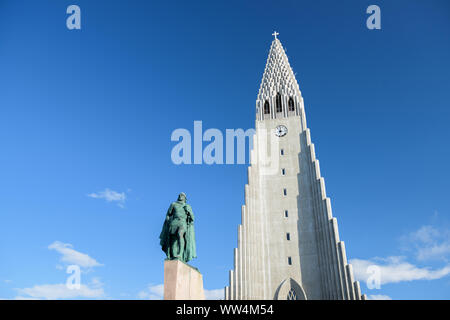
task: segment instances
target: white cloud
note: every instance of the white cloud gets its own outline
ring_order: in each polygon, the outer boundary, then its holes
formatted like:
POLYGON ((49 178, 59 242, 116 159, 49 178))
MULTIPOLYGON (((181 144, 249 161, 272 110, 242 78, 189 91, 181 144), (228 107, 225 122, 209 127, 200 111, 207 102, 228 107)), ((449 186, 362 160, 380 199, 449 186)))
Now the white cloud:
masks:
POLYGON ((223 300, 224 298, 224 289, 222 288, 223 289, 204 290, 205 292, 205 299, 208 300, 223 300))
POLYGON ((138 299, 147 300, 159 300, 163 299, 164 285, 162 284, 158 284, 160 285, 150 285, 145 289, 141 291, 137 294, 138 299))
POLYGON ((368 298, 366 299, 371 300, 392 300, 392 298, 386 295, 370 295, 366 297, 368 298))
POLYGON ((48 249, 55 250, 63 256, 59 259, 63 262, 69 264, 73 264, 77 265, 81 267, 88 268, 99 266, 103 264, 98 263, 95 259, 86 254, 74 250, 72 245, 67 243, 63 243, 59 241, 56 241, 48 246, 48 249))
POLYGON ((349 261, 353 265, 355 278, 360 281, 367 281, 371 274, 366 271, 368 271, 368 267, 374 265, 378 267, 380 272, 380 284, 395 283, 406 281, 423 280, 433 280, 442 278, 450 274, 450 264, 440 269, 433 270, 425 267, 418 267, 406 261, 401 257, 392 256, 384 259, 380 258, 375 258, 371 260, 355 259, 349 261))
POLYGON ((99 199, 103 199, 108 202, 116 202, 119 207, 124 208, 124 206, 126 199, 126 194, 123 192, 120 193, 116 191, 107 188, 103 191, 102 191, 95 193, 88 194, 87 196, 93 198, 99 199))
POLYGON ((420 260, 428 260, 435 259, 442 260, 440 259, 447 260, 446 258, 450 253, 450 243, 440 243, 442 244, 437 244, 427 247, 422 248, 418 248, 417 253, 417 259, 420 260))
POLYGON ((95 286, 91 287, 81 284, 79 289, 70 289, 64 284, 46 284, 42 285, 36 285, 30 288, 16 289, 19 295, 15 299, 19 300, 38 299, 46 299, 50 300, 63 299, 88 298, 100 298, 104 297, 104 291, 102 287, 95 286))
POLYGON ((100 279, 101 278, 95 277, 91 279, 91 287, 94 288, 99 288, 103 287, 103 284, 100 279))
MULTIPOLYGON (((138 299, 153 300, 159 300, 163 299, 164 291, 164 287, 163 283, 158 285, 150 285, 144 290, 140 291, 137 295, 138 299)), ((224 299, 224 289, 218 289, 208 290, 204 289, 205 295, 205 299, 210 300, 219 300, 224 299)))
POLYGON ((423 226, 416 231, 411 233, 410 232, 410 236, 411 240, 426 243, 432 243, 437 236, 441 235, 439 231, 433 227, 428 225, 429 226, 423 226))
MULTIPOLYGON (((80 288, 70 288, 66 283, 46 284, 34 285, 36 286, 25 288, 16 288, 18 295, 14 298, 18 300, 43 299, 55 300, 58 299, 75 299, 79 298, 84 299, 88 299, 105 298, 103 284, 99 278, 95 277, 87 284, 80 284, 80 288)), ((74 264, 84 268, 90 268, 100 266, 102 265, 93 258, 86 254, 74 250, 72 245, 64 242, 56 241, 48 246, 48 250, 54 250, 61 254, 60 260, 65 264, 74 264)), ((57 265, 57 269, 63 269, 63 265, 57 265)))
POLYGON ((433 260, 439 260, 448 261, 450 254, 450 230, 443 228, 434 227, 430 225, 426 225, 413 232, 401 238, 403 244, 403 248, 409 251, 414 251, 416 259, 420 261, 433 260))

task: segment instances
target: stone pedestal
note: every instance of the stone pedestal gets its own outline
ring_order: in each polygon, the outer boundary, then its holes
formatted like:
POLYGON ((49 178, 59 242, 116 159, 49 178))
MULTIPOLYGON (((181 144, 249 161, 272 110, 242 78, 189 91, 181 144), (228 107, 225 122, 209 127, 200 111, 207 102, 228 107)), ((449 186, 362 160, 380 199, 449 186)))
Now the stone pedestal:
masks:
POLYGON ((165 260, 164 265, 164 300, 205 300, 202 275, 198 270, 179 260, 165 260))

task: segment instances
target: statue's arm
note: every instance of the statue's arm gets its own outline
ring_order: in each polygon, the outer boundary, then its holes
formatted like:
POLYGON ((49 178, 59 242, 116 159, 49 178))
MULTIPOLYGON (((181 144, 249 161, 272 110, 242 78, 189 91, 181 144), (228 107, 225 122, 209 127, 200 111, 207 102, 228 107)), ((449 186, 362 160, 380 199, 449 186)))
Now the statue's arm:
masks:
POLYGON ((194 220, 194 215, 192 209, 190 205, 186 205, 185 208, 187 215, 188 213, 189 219, 192 223, 194 220))

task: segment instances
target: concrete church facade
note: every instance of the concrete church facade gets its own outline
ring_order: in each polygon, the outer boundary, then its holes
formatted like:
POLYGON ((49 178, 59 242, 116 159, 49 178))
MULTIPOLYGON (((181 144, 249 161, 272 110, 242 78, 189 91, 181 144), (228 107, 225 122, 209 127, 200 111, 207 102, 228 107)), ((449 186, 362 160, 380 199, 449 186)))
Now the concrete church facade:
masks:
POLYGON ((238 228, 238 246, 234 251, 234 268, 229 275, 229 286, 225 287, 225 300, 245 299, 292 300, 317 299, 358 300, 366 298, 361 293, 359 283, 354 280, 352 266, 347 261, 344 243, 339 237, 337 221, 332 215, 330 200, 326 195, 324 179, 321 177, 319 165, 306 121, 303 99, 296 79, 280 41, 274 32, 275 38, 271 45, 256 103, 256 133, 253 139, 253 149, 251 153, 251 164, 248 169, 248 183, 245 187, 245 204, 241 209, 242 220, 238 228))

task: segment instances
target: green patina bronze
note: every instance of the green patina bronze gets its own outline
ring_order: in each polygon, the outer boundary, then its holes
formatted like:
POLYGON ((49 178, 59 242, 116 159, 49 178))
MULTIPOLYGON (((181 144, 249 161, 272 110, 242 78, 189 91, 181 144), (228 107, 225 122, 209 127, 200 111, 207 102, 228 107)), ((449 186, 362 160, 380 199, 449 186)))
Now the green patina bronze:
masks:
POLYGON ((167 254, 167 259, 172 260, 177 259, 186 263, 196 257, 196 250, 194 226, 194 215, 191 206, 185 202, 187 199, 185 194, 181 193, 176 201, 171 204, 167 212, 160 237, 160 244, 163 251, 167 254))

